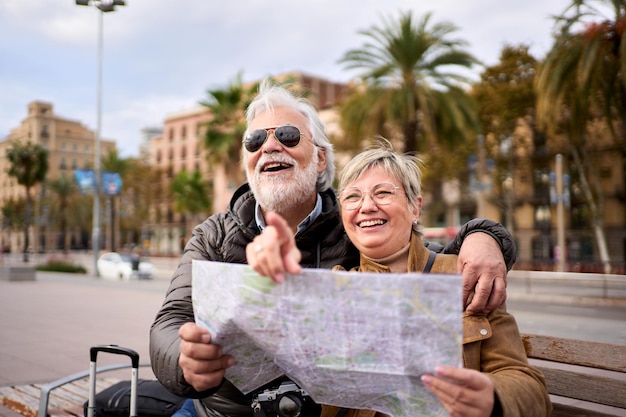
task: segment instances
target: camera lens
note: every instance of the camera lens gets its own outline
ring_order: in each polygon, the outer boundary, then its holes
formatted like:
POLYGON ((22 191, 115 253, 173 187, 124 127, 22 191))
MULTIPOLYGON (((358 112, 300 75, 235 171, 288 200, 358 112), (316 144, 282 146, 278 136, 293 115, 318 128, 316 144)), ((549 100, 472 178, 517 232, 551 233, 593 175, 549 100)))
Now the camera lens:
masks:
POLYGON ((286 394, 279 399, 278 406, 278 412, 279 416, 284 417, 299 417, 302 407, 302 401, 299 397, 294 395, 286 394))

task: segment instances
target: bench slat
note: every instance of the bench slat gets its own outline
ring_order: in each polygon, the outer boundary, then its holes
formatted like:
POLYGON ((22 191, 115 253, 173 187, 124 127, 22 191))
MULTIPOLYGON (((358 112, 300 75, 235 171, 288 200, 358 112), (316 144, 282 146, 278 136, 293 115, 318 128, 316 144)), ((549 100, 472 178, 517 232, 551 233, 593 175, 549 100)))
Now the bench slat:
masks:
POLYGON ((554 398, 552 402, 553 406, 551 417, 622 417, 626 416, 626 412, 624 410, 606 406, 581 402, 574 404, 561 403, 559 398, 554 398))
MULTIPOLYGON (((569 370, 556 368, 548 364, 534 363, 543 373, 546 379, 548 389, 549 393, 560 396, 586 401, 609 405, 615 407, 626 408, 626 375, 619 373, 608 371, 603 371, 604 375, 596 374, 595 375, 584 371, 569 370)), ((577 367, 571 366, 572 370, 577 367)))
POLYGON ((578 365, 621 372, 626 372, 626 345, 620 345, 562 338, 550 336, 523 334, 522 337, 528 357, 578 365))

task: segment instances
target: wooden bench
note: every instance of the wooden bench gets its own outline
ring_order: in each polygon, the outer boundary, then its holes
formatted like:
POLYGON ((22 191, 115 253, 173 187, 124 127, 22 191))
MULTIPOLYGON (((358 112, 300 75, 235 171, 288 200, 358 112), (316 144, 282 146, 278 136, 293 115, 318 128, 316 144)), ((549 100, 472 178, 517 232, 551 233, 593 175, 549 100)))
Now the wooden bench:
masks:
MULTIPOLYGON (((618 345, 529 334, 522 334, 529 361, 543 371, 546 378, 548 388, 554 409, 551 417, 626 417, 626 345, 618 345)), ((87 378, 82 378, 66 383, 62 379, 46 386, 30 385, 0 388, 0 404, 17 412, 21 415, 32 417, 56 416, 65 415, 82 416, 82 405, 88 395, 87 378)), ((99 378, 97 392, 118 381, 112 378, 99 378)))
MULTIPOLYGON (((83 404, 87 399, 89 390, 88 378, 84 378, 67 383, 48 393, 49 395, 46 399, 46 409, 45 413, 49 416, 67 416, 84 417, 83 404)), ((0 387, 0 405, 7 409, 11 410, 21 416, 32 417, 37 417, 41 406, 42 392, 45 392, 46 385, 40 384, 28 384, 18 386, 0 387)), ((119 379, 111 377, 106 377, 97 379, 96 386, 97 393, 119 381, 119 379)), ((4 412, 0 409, 0 416, 4 416, 4 412)))
MULTIPOLYGON (((83 404, 89 399, 89 369, 68 376, 46 384, 30 384, 4 387, 0 387, 0 405, 23 416, 30 417, 48 417, 65 416, 84 417, 83 404)), ((122 369, 129 368, 130 364, 115 364, 97 367, 96 392, 99 392, 120 381, 117 377, 103 377, 99 374, 122 369)), ((150 363, 140 363, 138 367, 149 367, 150 363)), ((2 409, 0 409, 0 416, 4 416, 2 409)))
POLYGON ((598 417, 619 416, 626 417, 626 345, 619 345, 523 333, 522 337, 529 360, 533 365, 538 367, 545 375, 548 389, 553 405, 552 417, 598 417))

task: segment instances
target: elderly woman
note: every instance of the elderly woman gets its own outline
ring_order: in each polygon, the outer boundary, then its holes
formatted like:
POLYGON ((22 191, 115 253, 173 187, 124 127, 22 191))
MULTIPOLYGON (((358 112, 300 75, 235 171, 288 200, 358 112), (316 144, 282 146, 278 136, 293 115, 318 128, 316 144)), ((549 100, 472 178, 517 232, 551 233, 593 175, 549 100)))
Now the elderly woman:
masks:
MULTIPOLYGON (((424 247, 419 229, 422 200, 420 161, 416 156, 397 154, 386 141, 380 146, 359 154, 349 162, 342 172, 339 184, 339 198, 343 225, 350 239, 360 251, 360 266, 353 270, 373 272, 425 272, 456 273, 456 255, 435 254, 424 247)), ((437 396, 451 416, 550 416, 551 406, 543 376, 537 369, 529 365, 515 319, 502 308, 485 315, 473 316, 463 313, 463 350, 464 368, 441 366, 436 368, 436 373, 421 378, 426 387, 437 396)), ((284 279, 283 270, 293 273, 301 271, 298 263, 300 255, 288 226, 277 216, 268 216, 273 225, 251 243, 247 249, 248 263, 259 272, 280 282, 284 279), (263 251, 254 250, 263 246, 263 251)), ((372 410, 350 410, 349 416, 371 417, 381 415, 372 410)), ((322 416, 334 416, 340 410, 334 407, 324 406, 322 416)))

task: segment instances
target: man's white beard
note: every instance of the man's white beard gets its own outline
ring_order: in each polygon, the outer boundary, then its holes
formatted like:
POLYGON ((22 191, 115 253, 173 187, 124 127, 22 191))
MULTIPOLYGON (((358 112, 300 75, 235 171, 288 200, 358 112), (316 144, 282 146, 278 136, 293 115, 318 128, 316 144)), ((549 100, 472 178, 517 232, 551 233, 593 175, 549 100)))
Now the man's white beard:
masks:
POLYGON ((318 159, 318 154, 314 151, 314 155, 306 168, 302 169, 294 159, 283 155, 271 154, 261 157, 257 163, 253 175, 248 172, 246 173, 250 187, 256 199, 263 209, 283 213, 306 201, 316 191, 316 187, 318 175, 317 171, 318 159), (268 161, 283 162, 293 165, 292 173, 285 173, 284 175, 266 176, 261 174, 260 167, 268 161))

